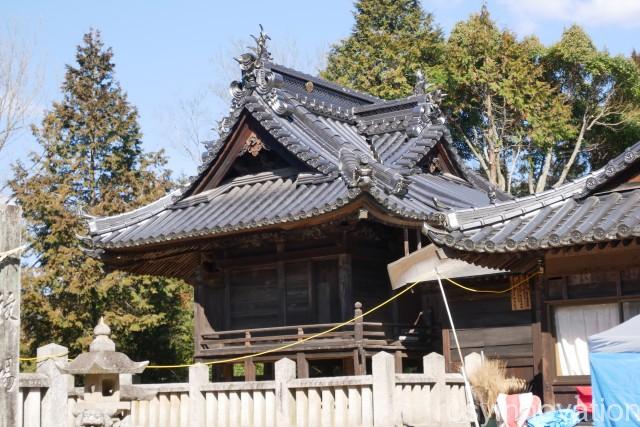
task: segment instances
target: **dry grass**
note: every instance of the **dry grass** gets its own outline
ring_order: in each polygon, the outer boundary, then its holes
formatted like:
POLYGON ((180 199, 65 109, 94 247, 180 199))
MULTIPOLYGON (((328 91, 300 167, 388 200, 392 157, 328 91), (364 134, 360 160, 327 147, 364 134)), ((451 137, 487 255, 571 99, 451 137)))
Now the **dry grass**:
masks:
POLYGON ((481 405, 484 413, 489 416, 493 415, 495 404, 500 393, 509 394, 515 394, 525 392, 527 388, 527 382, 520 378, 506 376, 506 362, 494 359, 492 360, 486 360, 475 370, 469 374, 469 381, 472 385, 474 397, 481 405))

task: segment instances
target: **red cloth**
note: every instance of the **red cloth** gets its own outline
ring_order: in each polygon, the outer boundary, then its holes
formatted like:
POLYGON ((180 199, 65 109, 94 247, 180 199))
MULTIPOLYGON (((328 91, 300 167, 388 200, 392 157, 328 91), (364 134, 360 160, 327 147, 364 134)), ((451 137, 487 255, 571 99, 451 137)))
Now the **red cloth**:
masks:
POLYGON ((539 398, 531 393, 523 393, 521 394, 509 395, 501 394, 498 396, 496 406, 496 418, 499 427, 521 427, 525 425, 527 419, 540 412, 541 408, 541 402, 539 398))
POLYGON ((592 386, 576 386, 577 396, 577 400, 576 409, 581 412, 592 413, 592 386))

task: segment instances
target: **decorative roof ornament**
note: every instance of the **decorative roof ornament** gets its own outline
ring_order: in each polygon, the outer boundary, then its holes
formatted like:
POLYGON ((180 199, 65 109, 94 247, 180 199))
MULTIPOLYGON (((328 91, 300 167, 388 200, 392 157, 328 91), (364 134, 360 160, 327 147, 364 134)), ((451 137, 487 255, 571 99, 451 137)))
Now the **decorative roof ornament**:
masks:
POLYGON ((424 95, 427 93, 427 89, 431 86, 433 86, 431 84, 427 82, 422 71, 423 70, 419 70, 415 72, 416 82, 414 86, 414 95, 424 95))
POLYGON ((364 156, 360 155, 358 158, 358 164, 354 170, 353 179, 354 185, 361 189, 365 191, 369 189, 373 186, 372 168, 369 164, 369 160, 364 156))
POLYGON ((239 153, 238 156, 241 156, 247 153, 256 158, 262 150, 270 150, 258 136, 253 133, 246 141, 239 153))
POLYGON ((408 180, 404 178, 401 174, 395 174, 394 177, 396 180, 396 182, 392 192, 396 195, 400 196, 404 196, 408 192, 409 182, 408 180))
MULTIPOLYGON (((250 35, 256 43, 256 47, 249 47, 250 51, 233 58, 239 63, 242 74, 242 81, 233 81, 230 85, 230 92, 232 99, 231 112, 238 111, 245 101, 254 91, 263 96, 268 105, 279 115, 285 115, 291 111, 292 106, 278 89, 282 87, 283 80, 281 75, 272 71, 267 64, 273 59, 267 48, 267 41, 271 39, 264 31, 261 24, 259 36, 250 35)), ((226 118, 219 125, 219 133, 223 135, 229 132, 233 120, 226 118)))
POLYGON ((267 45, 267 41, 272 39, 264 32, 263 25, 259 24, 260 29, 260 33, 258 37, 251 35, 251 37, 255 40, 256 44, 255 48, 250 47, 255 53, 258 59, 270 61, 272 57, 266 46, 267 45))
POLYGON ((407 132, 410 137, 417 137, 426 128, 433 124, 444 124, 445 120, 444 116, 441 110, 440 105, 446 94, 439 89, 433 89, 434 85, 427 81, 422 71, 418 70, 415 74, 416 78, 416 83, 414 87, 414 96, 422 97, 424 100, 418 103, 418 105, 413 109, 412 114, 407 127, 407 132))
POLYGON ((495 204, 497 200, 497 195, 495 187, 492 185, 490 185, 488 191, 487 190, 487 195, 489 199, 489 203, 491 204, 495 204))

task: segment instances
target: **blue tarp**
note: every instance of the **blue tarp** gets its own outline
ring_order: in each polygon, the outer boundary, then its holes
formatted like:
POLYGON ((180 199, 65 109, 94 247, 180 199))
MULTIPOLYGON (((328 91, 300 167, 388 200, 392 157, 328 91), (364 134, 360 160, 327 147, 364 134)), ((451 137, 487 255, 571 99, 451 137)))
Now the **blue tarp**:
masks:
POLYGON ((589 337, 591 377, 593 396, 593 407, 594 427, 640 427, 640 316, 636 316, 626 322, 611 329, 589 337))
POLYGON ((581 421, 580 416, 577 412, 572 409, 560 409, 535 416, 527 420, 527 427, 572 427, 576 425, 581 421))

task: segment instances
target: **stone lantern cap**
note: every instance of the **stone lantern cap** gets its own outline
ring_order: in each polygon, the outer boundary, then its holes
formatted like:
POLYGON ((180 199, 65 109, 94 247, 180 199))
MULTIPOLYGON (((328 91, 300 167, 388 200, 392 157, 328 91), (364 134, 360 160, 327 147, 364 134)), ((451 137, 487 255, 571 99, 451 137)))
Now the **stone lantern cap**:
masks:
POLYGON ((133 362, 126 354, 115 351, 115 344, 109 337, 111 330, 101 317, 97 325, 94 329, 94 339, 90 345, 89 352, 83 353, 77 356, 67 367, 63 369, 65 373, 76 375, 99 374, 134 374, 141 373, 145 369, 149 362, 133 362))

